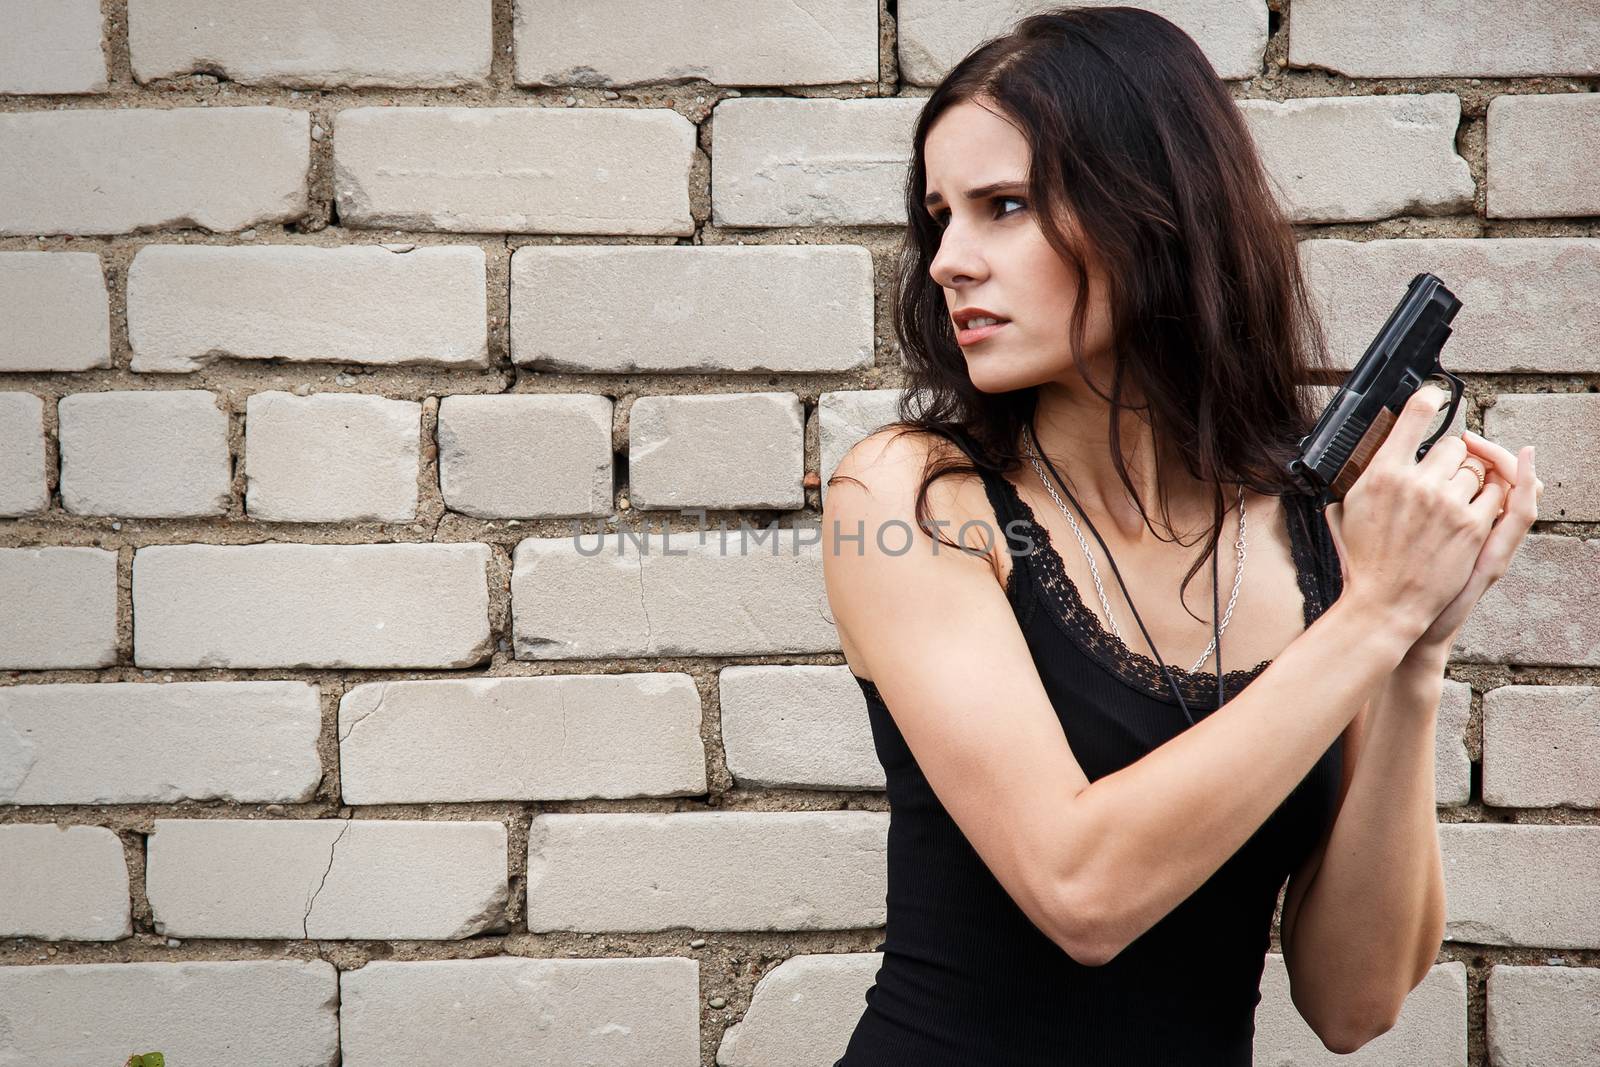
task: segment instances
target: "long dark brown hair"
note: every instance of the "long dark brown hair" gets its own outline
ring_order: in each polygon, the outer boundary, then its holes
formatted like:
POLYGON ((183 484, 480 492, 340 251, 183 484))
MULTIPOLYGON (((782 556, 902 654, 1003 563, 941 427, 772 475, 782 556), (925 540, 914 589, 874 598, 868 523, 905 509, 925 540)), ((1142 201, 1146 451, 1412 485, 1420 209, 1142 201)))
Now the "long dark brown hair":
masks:
MULTIPOLYGON (((1110 445, 1116 469, 1152 532, 1156 532, 1123 463, 1119 426, 1123 410, 1140 411, 1152 427, 1158 457, 1173 445, 1193 477, 1214 483, 1214 520, 1202 554, 1187 573, 1183 589, 1209 557, 1227 512, 1223 485, 1274 495, 1297 491, 1283 469, 1318 416, 1302 384, 1329 367, 1327 343, 1300 268, 1294 232, 1276 200, 1248 129, 1229 90, 1195 42, 1171 21, 1138 7, 1060 7, 1030 15, 969 53, 933 91, 917 120, 905 193, 908 223, 894 287, 895 327, 907 375, 895 433, 963 431, 978 447, 978 460, 994 472, 1010 471, 1022 463, 1021 434, 1038 404, 1036 387, 988 395, 975 389, 955 337, 943 288, 929 275, 942 230, 923 208, 926 135, 940 115, 958 102, 981 102, 1017 125, 1030 146, 1029 202, 1046 240, 1076 273, 1079 294, 1068 328, 1081 374, 1090 276, 1080 245, 1088 244, 1104 270, 1116 363, 1110 396, 1090 385, 1110 406, 1110 445), (1127 382, 1145 402, 1137 408, 1122 402, 1127 382)), ((938 464, 931 451, 914 507, 919 528, 960 549, 929 526, 926 499, 930 483, 946 474, 978 471, 955 451, 938 464)), ((1157 468, 1163 519, 1169 514, 1166 488, 1157 468)))

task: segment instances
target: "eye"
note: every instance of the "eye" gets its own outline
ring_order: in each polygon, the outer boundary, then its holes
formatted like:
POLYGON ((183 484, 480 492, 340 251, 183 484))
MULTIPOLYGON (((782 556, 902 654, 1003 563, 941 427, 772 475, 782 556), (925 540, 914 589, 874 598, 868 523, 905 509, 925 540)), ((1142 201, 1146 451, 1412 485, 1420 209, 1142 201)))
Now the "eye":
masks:
MULTIPOLYGON (((942 210, 930 216, 940 230, 944 229, 948 224, 950 212, 946 210, 942 210)), ((1006 196, 1002 195, 989 198, 991 204, 1003 203, 1008 201, 1026 205, 1027 201, 1023 198, 1015 196, 1006 196)), ((1002 211, 999 217, 1006 217, 1017 212, 1002 211)))
MULTIPOLYGON (((1026 205, 1027 201, 1022 198, 1014 196, 1003 196, 995 198, 997 202, 1013 201, 1020 204, 1026 205)), ((1002 212, 1002 217, 1008 216, 1014 212, 1002 212)))

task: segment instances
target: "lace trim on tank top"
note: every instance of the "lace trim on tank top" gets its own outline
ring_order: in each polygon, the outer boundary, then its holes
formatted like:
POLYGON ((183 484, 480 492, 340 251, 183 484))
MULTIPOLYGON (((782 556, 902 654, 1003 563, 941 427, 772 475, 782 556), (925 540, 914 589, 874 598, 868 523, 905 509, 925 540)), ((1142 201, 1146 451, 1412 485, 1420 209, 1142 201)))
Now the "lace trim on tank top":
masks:
MULTIPOLYGON (((1008 594, 1018 579, 1018 565, 1033 564, 1036 588, 1054 610, 1049 612, 1054 621, 1090 655, 1136 689, 1159 700, 1175 704, 1170 688, 1156 660, 1129 647, 1121 638, 1104 628, 1097 615, 1087 608, 1068 574, 1049 534, 1009 479, 997 475, 1012 507, 1019 527, 1034 540, 1033 552, 1013 558, 1007 581, 1008 594)), ((1287 495, 1283 499, 1297 581, 1303 600, 1305 625, 1309 628, 1321 610, 1314 546, 1301 536, 1300 517, 1290 512, 1303 504, 1287 495)), ((1174 682, 1187 701, 1207 708, 1216 696, 1217 674, 1203 671, 1192 673, 1181 667, 1168 665, 1174 682)), ((1231 696, 1260 674, 1274 661, 1268 658, 1249 668, 1224 671, 1224 691, 1231 696)))

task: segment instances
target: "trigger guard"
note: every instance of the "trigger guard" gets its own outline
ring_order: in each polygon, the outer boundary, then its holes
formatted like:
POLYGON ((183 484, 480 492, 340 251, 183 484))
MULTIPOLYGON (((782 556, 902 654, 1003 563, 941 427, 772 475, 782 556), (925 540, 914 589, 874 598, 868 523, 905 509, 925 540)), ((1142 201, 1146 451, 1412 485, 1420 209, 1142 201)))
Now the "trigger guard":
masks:
POLYGON ((1432 382, 1438 383, 1449 391, 1450 397, 1449 402, 1445 409, 1445 416, 1437 430, 1427 439, 1420 444, 1414 458, 1419 462, 1445 433, 1454 421, 1464 392, 1464 382, 1458 377, 1437 366, 1419 386, 1432 382))

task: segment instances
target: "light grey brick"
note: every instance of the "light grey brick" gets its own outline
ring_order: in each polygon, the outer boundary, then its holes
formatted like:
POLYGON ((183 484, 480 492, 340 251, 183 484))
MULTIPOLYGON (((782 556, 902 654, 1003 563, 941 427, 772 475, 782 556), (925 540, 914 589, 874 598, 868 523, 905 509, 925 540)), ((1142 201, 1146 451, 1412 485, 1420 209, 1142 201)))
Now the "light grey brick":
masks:
POLYGON ((62 826, 53 823, 0 825, 0 936, 82 941, 114 941, 133 935, 128 871, 122 843, 116 832, 102 826, 62 826))
POLYGON ((0 804, 118 804, 211 801, 299 803, 311 800, 323 774, 316 746, 320 730, 319 689, 314 683, 287 680, 153 683, 125 682, 41 684, 0 687, 0 804))
POLYGON ((863 246, 604 246, 576 247, 524 246, 511 259, 511 347, 514 362, 544 370, 625 373, 639 371, 846 371, 873 366, 873 284, 870 251, 863 246))
MULTIPOLYGON (((989 38, 1005 33, 1022 16, 1057 5, 1038 0, 901 0, 898 17, 900 65, 904 79, 914 85, 934 85, 969 51, 989 38)), ((1222 79, 1250 78, 1260 72, 1268 34, 1268 12, 1265 4, 1195 0, 1149 0, 1137 5, 1167 18, 1194 39, 1222 79)), ((1106 6, 1118 0, 1090 0, 1082 6, 1106 6)))
POLYGON ((1253 99, 1238 102, 1280 203, 1292 223, 1373 221, 1404 215, 1431 216, 1472 212, 1475 187, 1467 162, 1455 151, 1455 136, 1461 113, 1460 99, 1450 92, 1420 95, 1369 96, 1291 99, 1283 102, 1253 99))
MULTIPOLYGON (((1600 156, 1600 97, 1588 92, 1551 95, 1521 94, 1496 96, 1489 104, 1487 114, 1487 214, 1490 218, 1588 216, 1600 214, 1600 193, 1593 173, 1600 156)), ((1600 49, 1600 29, 1596 29, 1596 47, 1600 49)), ((1600 19, 1590 19, 1599 27, 1600 19)))
POLYGON ((699 962, 687 957, 536 959, 502 955, 487 958, 406 962, 377 960, 341 975, 340 1020, 343 1061, 348 1067, 421 1061, 473 1064, 604 1064, 608 1067, 699 1067, 699 962), (485 1028, 482 1021, 493 1018, 497 1024, 485 1028))
POLYGON ((1507 77, 1600 73, 1600 20, 1595 20, 1592 0, 1544 0, 1534 9, 1522 0, 1432 0, 1425 9, 1392 5, 1380 0, 1295 0, 1289 42, 1290 65, 1324 67, 1355 77, 1401 77, 1470 76, 1507 77))
POLYGON ((421 403, 362 394, 318 394, 302 397, 282 391, 255 393, 247 398, 245 471, 247 475, 246 510, 253 520, 305 522, 371 521, 408 522, 415 518, 419 497, 421 403))
POLYGON ((154 246, 140 249, 129 270, 129 338, 133 350, 131 369, 137 372, 193 372, 218 358, 481 368, 488 365, 486 261, 482 248, 462 246, 416 248, 403 253, 372 245, 325 248, 306 246, 154 246))
POLYGON ((1435 794, 1437 807, 1451 807, 1467 804, 1470 799, 1471 760, 1466 748, 1465 740, 1470 714, 1471 686, 1463 682, 1445 679, 1436 721, 1435 736, 1436 754, 1435 794))
POLYGON ((887 812, 839 811, 835 812, 724 812, 536 814, 529 827, 527 924, 529 931, 653 931, 684 925, 700 930, 811 930, 883 926, 885 919, 887 812))
POLYGON ((689 205, 689 173, 696 150, 694 124, 669 108, 624 108, 384 106, 343 109, 334 119, 334 193, 341 225, 472 232, 535 232, 559 234, 692 235, 695 225, 689 205))
POLYGON ((491 0, 391 0, 377 7, 352 0, 278 0, 273 4, 219 5, 202 0, 129 0, 128 28, 133 75, 140 83, 197 72, 216 74, 243 85, 444 87, 487 84, 492 50, 491 0))
POLYGON ((44 401, 33 394, 20 392, 0 392, 0 516, 19 516, 48 509, 51 499, 47 476, 44 423, 44 401))
POLYGON ((515 0, 514 35, 517 85, 621 86, 702 79, 719 86, 832 84, 878 80, 879 17, 876 0, 809 0, 804 4, 753 4, 739 0, 615 0, 606 4, 575 4, 554 0, 515 0))
POLYGON ((360 819, 157 819, 147 843, 147 891, 156 932, 171 937, 449 940, 470 937, 503 921, 507 895, 507 830, 499 821, 360 819))
POLYGON ((725 1030, 715 1058, 719 1067, 765 1067, 794 1062, 796 1049, 805 1049, 808 1063, 831 1064, 843 1055, 865 1004, 866 990, 872 986, 883 959, 882 952, 844 952, 794 955, 760 977, 743 1017, 725 1030))
POLYGON ((905 390, 896 388, 873 390, 849 390, 820 393, 817 408, 817 418, 821 469, 822 497, 826 500, 829 479, 843 458, 855 444, 890 422, 897 421, 899 402, 905 390))
POLYGON ((1 235, 60 234, 87 235, 126 233, 165 227, 195 227, 222 233, 298 218, 308 211, 309 111, 266 106, 192 107, 168 108, 76 109, 0 114, 0 171, 1 235))
POLYGON ((1600 884, 1600 826, 1454 823, 1438 826, 1447 890, 1447 941, 1557 949, 1600 947, 1600 911, 1594 907, 1594 887, 1600 884))
POLYGON ((1600 969, 1590 967, 1494 965, 1486 978, 1486 1026, 1489 1061, 1497 1067, 1542 1067, 1549 1064, 1579 1064, 1600 1062, 1600 982, 1600 969))
POLYGON ((112 665, 117 659, 117 552, 89 547, 0 548, 0 603, 7 606, 0 614, 0 669, 39 670, 58 668, 94 668, 112 665))
POLYGON ((68 395, 58 402, 61 460, 60 491, 64 510, 75 514, 172 518, 226 515, 231 501, 232 465, 228 441, 229 417, 216 394, 202 390, 121 390, 68 395))
POLYGON ((1600 630, 1593 622, 1600 614, 1600 540, 1549 534, 1529 534, 1513 557, 1508 572, 1486 591, 1459 635, 1453 654, 1458 661, 1530 665, 1600 666, 1600 630))
POLYGON ((804 412, 799 396, 786 392, 640 396, 629 411, 629 499, 634 508, 793 509, 804 507, 804 412))
POLYGON ((691 676, 679 673, 633 673, 629 674, 399 681, 357 685, 342 697, 339 709, 341 799, 347 804, 454 802, 501 800, 559 800, 704 795, 708 788, 699 696, 691 676))
POLYGON ((904 187, 915 121, 927 100, 920 98, 849 100, 768 97, 725 99, 713 111, 712 202, 714 224, 721 226, 906 225, 904 187))
POLYGON ((546 518, 564 516, 604 516, 613 512, 615 500, 612 435, 614 403, 610 397, 597 394, 450 395, 440 401, 437 428, 440 489, 448 509, 481 518, 546 518))
POLYGON ((140 667, 341 667, 374 668, 475 666, 490 657, 492 644, 488 615, 488 546, 480 543, 409 543, 328 545, 265 543, 233 546, 199 544, 157 545, 138 549, 133 560, 134 660, 140 667))
POLYGON ((1516 453, 1520 447, 1531 443, 1536 449, 1535 468, 1546 489, 1538 504, 1539 518, 1548 521, 1600 521, 1600 475, 1593 469, 1600 460, 1600 394, 1582 393, 1499 394, 1494 396, 1493 405, 1484 411, 1484 435, 1516 453))
POLYGON ((1527 686, 1505 685, 1488 691, 1483 698, 1484 798, 1486 804, 1504 807, 1549 807, 1600 808, 1600 687, 1576 685, 1527 686))
POLYGON ((75 371, 111 367, 109 309, 106 284, 98 254, 86 252, 0 251, 0 320, 7 324, 0 332, 0 371, 75 371))
POLYGON ((862 692, 847 666, 750 666, 725 667, 719 674, 722 739, 729 770, 740 786, 883 790, 886 784, 882 766, 878 761, 862 692))
POLYGON ((102 45, 102 18, 99 0, 0 0, 0 22, 7 30, 0 38, 0 94, 77 94, 105 92, 108 86, 106 60, 102 45))
POLYGON ((1311 239, 1299 243, 1301 262, 1319 303, 1337 368, 1353 369, 1416 273, 1426 270, 1439 275, 1462 301, 1440 359, 1453 373, 1600 373, 1600 320, 1593 315, 1594 293, 1600 290, 1600 240, 1593 238, 1442 238, 1369 240, 1311 239))
POLYGON ((772 653, 837 651, 838 634, 828 610, 821 566, 820 529, 810 525, 776 528, 745 522, 735 527, 670 532, 645 530, 523 539, 515 549, 511 586, 515 657, 522 659, 545 659, 695 655, 756 655, 772 653))
POLYGON ((258 1067, 265 1049, 279 1063, 318 1065, 335 1063, 338 1052, 338 971, 325 959, 285 960, 81 963, 0 967, 0 1004, 6 1005, 8 1052, 18 1064, 51 1065, 122 1064, 133 1050, 163 1051, 168 1064, 204 1064, 208 1067, 258 1067))
POLYGON ((1268 952, 1259 989, 1262 997, 1255 1016, 1254 1062, 1296 1067, 1339 1064, 1354 1067, 1460 1067, 1468 1062, 1468 985, 1466 964, 1456 961, 1434 964, 1418 986, 1410 993, 1393 1028, 1349 1054, 1332 1053, 1306 1022, 1291 1000, 1288 971, 1281 953, 1268 952))

